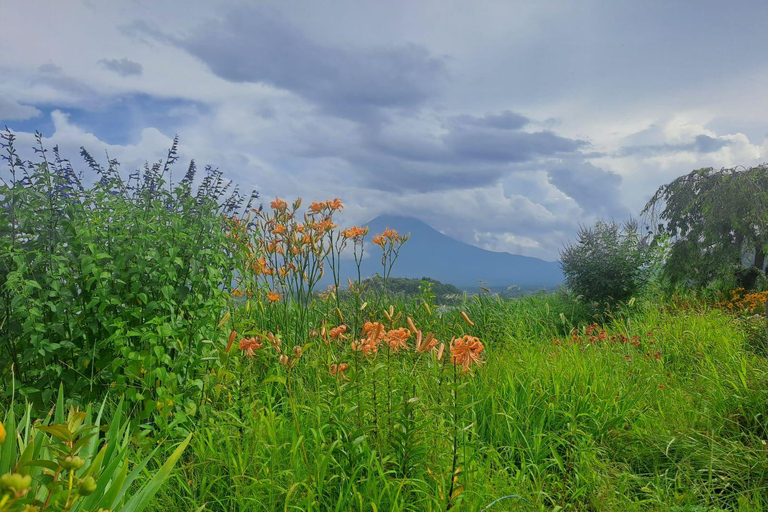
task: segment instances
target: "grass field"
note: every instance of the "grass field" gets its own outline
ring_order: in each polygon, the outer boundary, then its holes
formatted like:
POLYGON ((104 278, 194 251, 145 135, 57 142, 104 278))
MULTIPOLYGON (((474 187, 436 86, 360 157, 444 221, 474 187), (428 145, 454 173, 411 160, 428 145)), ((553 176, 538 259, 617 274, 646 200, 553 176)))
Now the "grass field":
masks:
MULTIPOLYGON (((416 302, 394 304, 391 327, 407 327, 406 311, 417 328, 446 341, 449 333, 476 336, 483 342, 482 362, 465 372, 445 355, 439 361, 435 349, 418 354, 410 337, 407 351, 381 348, 374 356, 352 351, 348 340, 318 338, 287 366, 276 365, 274 349, 267 341, 251 358, 235 353, 217 372, 218 383, 180 467, 155 500, 153 510, 333 510, 337 511, 520 510, 762 510, 768 507, 768 375, 760 328, 745 330, 745 322, 701 301, 638 300, 598 326, 584 319, 583 306, 556 294, 503 301, 488 297, 472 297, 460 308, 439 314, 416 302), (331 375, 332 365, 349 364, 347 371, 331 375), (464 310, 475 326, 470 326, 458 313, 464 310)), ((326 315, 312 320, 334 326, 341 323, 329 305, 326 315)), ((242 310, 241 324, 260 332, 264 327, 242 310)), ((388 317, 389 310, 370 313, 388 317)))

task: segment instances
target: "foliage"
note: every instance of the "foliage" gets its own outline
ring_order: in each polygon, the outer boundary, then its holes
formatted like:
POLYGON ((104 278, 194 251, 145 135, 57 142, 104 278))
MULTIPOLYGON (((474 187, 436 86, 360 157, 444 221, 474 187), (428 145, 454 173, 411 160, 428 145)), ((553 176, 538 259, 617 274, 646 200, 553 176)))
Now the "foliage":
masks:
POLYGON ((49 403, 53 392, 62 381, 72 396, 86 402, 100 397, 110 387, 131 401, 141 403, 143 415, 151 414, 159 404, 193 412, 201 394, 202 382, 215 324, 227 304, 223 287, 230 284, 233 276, 223 218, 234 216, 245 200, 216 170, 208 168, 195 191, 196 168, 193 161, 180 183, 171 182, 171 167, 178 160, 176 139, 166 159, 133 172, 126 181, 118 174, 118 162, 110 159, 105 169, 82 148, 81 155, 94 174, 83 178, 54 146, 52 161, 38 133, 37 163, 21 161, 14 145, 14 135, 8 131, 2 135, 8 174, 0 177, 0 356, 4 400, 8 400, 12 375, 18 393, 38 405, 49 403))
POLYGON ((567 286, 586 301, 604 304, 626 301, 640 292, 650 278, 651 251, 646 241, 640 234, 636 222, 630 221, 621 227, 614 222, 598 221, 592 228, 581 227, 577 235, 577 242, 566 246, 559 255, 567 286))
POLYGON ((0 512, 29 512, 42 510, 75 512, 119 510, 123 512, 139 512, 145 509, 170 474, 173 467, 190 441, 191 434, 177 447, 162 466, 149 480, 137 486, 140 476, 157 452, 157 448, 130 471, 127 455, 131 448, 129 422, 124 418, 122 402, 117 408, 110 427, 101 425, 104 403, 93 423, 91 411, 70 410, 65 420, 64 395, 61 389, 57 405, 43 422, 33 422, 32 408, 27 406, 23 415, 18 419, 11 408, 5 416, 4 439, 0 435, 0 512))
MULTIPOLYGON (((194 510, 205 504, 207 510, 357 510, 444 511, 451 495, 452 510, 481 510, 498 498, 512 496, 488 510, 675 510, 766 510, 764 489, 768 468, 763 441, 768 433, 768 359, 751 351, 741 325, 711 304, 690 296, 675 298, 681 309, 657 297, 632 300, 619 313, 597 325, 583 312, 584 304, 560 293, 506 300, 484 295, 472 297, 460 307, 442 313, 396 300, 392 309, 364 308, 366 321, 379 321, 387 329, 410 329, 409 317, 425 342, 431 332, 440 341, 463 334, 484 337, 483 366, 465 374, 449 360, 448 342, 441 360, 433 349, 420 356, 414 334, 400 351, 387 355, 388 342, 379 341, 377 353, 352 350, 362 339, 350 329, 339 329, 334 298, 317 302, 311 322, 333 321, 302 345, 302 357, 282 348, 288 360, 283 366, 269 337, 247 332, 263 345, 248 356, 249 343, 234 344, 224 360, 201 423, 201 434, 190 443, 190 459, 160 492, 154 510, 194 510)), ((240 309, 234 312, 243 326, 257 317, 240 309)), ((345 318, 352 313, 353 297, 340 302, 345 318)))
MULTIPOLYGON (((747 169, 739 168, 721 169, 705 168, 693 171, 659 188, 642 212, 654 226, 658 223, 658 235, 670 236, 670 253, 664 271, 673 284, 691 281, 706 285, 715 279, 725 278, 732 281, 736 273, 743 274, 745 256, 753 256, 752 264, 759 273, 765 270, 765 250, 768 245, 768 232, 765 227, 768 216, 768 166, 762 165, 747 169)), ((754 285, 756 273, 751 276, 742 276, 749 288, 754 285)))
MULTIPOLYGON (((160 216, 160 205, 128 194, 109 194, 95 186, 76 193, 84 216, 66 213, 56 226, 91 220, 93 247, 111 255, 102 266, 125 282, 115 249, 131 250, 120 234, 129 229, 144 252, 160 248, 141 270, 150 284, 138 290, 83 270, 80 254, 66 252, 77 241, 52 231, 56 249, 71 258, 70 279, 42 256, 56 255, 30 227, 4 249, 17 251, 2 264, 32 261, 57 278, 29 271, 42 290, 68 289, 77 302, 64 301, 62 318, 53 310, 45 323, 19 324, 11 297, 22 296, 24 307, 46 309, 39 287, 11 288, 3 281, 4 317, 16 321, 12 346, 35 362, 41 398, 51 394, 51 384, 83 356, 83 347, 68 345, 47 359, 26 350, 34 328, 55 340, 69 340, 50 325, 101 325, 107 338, 88 338, 103 355, 117 347, 120 364, 105 365, 94 385, 125 378, 142 398, 117 385, 131 407, 117 406, 110 428, 100 427, 105 400, 91 429, 91 412, 64 415, 63 393, 51 418, 33 427, 30 406, 17 421, 12 404, 0 429, 0 472, 5 506, 20 508, 27 499, 64 509, 175 510, 439 511, 448 510, 765 510, 768 469, 764 443, 768 435, 768 361, 751 340, 755 326, 736 321, 705 293, 667 298, 642 294, 596 318, 590 306, 563 291, 508 300, 484 292, 446 308, 436 308, 433 283, 423 283, 416 298, 392 296, 395 280, 387 279, 380 290, 358 279, 341 295, 337 283, 323 294, 313 292, 321 274, 338 275, 342 248, 350 244, 359 270, 368 230, 358 227, 339 231, 332 217, 344 207, 338 199, 312 204, 304 215, 299 200, 290 205, 276 197, 267 212, 255 208, 236 218, 209 201, 210 210, 197 210, 204 226, 201 237, 171 237, 161 219, 174 219, 173 207, 160 216), (209 267, 193 301, 184 290, 161 288, 175 281, 176 261, 161 258, 164 250, 193 255, 200 245, 208 247, 209 267), (170 332, 136 323, 130 327, 144 334, 136 339, 119 335, 123 315, 138 311, 146 321, 159 317, 170 332), (149 366, 132 367, 121 351, 129 344, 149 366), (169 427, 185 420, 194 407, 193 437, 169 427), (94 297, 107 301, 87 286, 110 291, 111 306, 87 306, 94 297), (136 435, 122 418, 129 410, 146 435, 136 435), (154 441, 167 432, 183 443, 175 449, 154 441), (131 232, 140 217, 136 204, 152 221, 131 232), (177 385, 163 380, 158 368, 175 373, 177 385), (189 385, 194 393, 165 394, 189 385), (143 461, 130 470, 126 456, 143 461), (152 311, 149 295, 159 292, 152 311), (155 421, 142 421, 151 410, 155 421)), ((570 248, 580 268, 620 289, 618 275, 630 276, 639 287, 658 263, 632 225, 622 228, 604 223, 586 232, 581 244, 570 248)), ((374 236, 387 277, 406 238, 390 229, 374 236)), ((36 188, 27 183, 3 189, 6 211, 13 211, 36 188)), ((29 211, 17 217, 31 226, 50 217, 39 201, 39 219, 29 211)), ((87 398, 80 382, 70 401, 87 398)), ((180 232, 200 224, 178 220, 180 232)), ((4 228, 19 232, 23 222, 8 222, 4 228)), ((745 305, 756 305, 759 298, 744 297, 745 305)), ((28 395, 32 382, 20 377, 28 395)), ((2 385, 14 386, 6 374, 2 385)))
MULTIPOLYGON (((389 278, 386 285, 389 296, 393 297, 414 298, 424 295, 426 289, 432 296, 434 303, 439 305, 460 303, 463 295, 463 292, 454 286, 449 284, 445 284, 430 278, 425 277, 420 279, 402 278, 389 278)), ((370 293, 383 293, 385 285, 383 277, 377 276, 363 280, 362 284, 370 293)))
MULTIPOLYGON (((373 475, 377 468, 387 476, 422 481, 412 492, 431 494, 433 502, 453 507, 462 502, 460 468, 460 448, 472 429, 466 414, 470 398, 465 392, 472 370, 482 363, 483 343, 460 328, 472 324, 465 313, 459 324, 439 326, 428 287, 422 290, 420 314, 411 318, 396 310, 382 290, 367 290, 364 282, 352 281, 342 300, 335 287, 317 296, 312 290, 324 271, 338 277, 341 251, 350 243, 359 269, 368 229, 355 227, 340 231, 332 216, 344 207, 338 199, 312 203, 305 214, 300 215, 301 199, 290 204, 276 197, 268 210, 258 212, 253 222, 235 222, 231 234, 240 250, 233 257, 239 262, 238 285, 232 294, 245 299, 222 319, 220 326, 231 332, 225 346, 219 345, 220 364, 217 381, 206 396, 203 412, 217 424, 231 423, 227 435, 240 434, 263 412, 283 418, 292 440, 289 465, 305 483, 300 489, 285 487, 273 476, 268 480, 272 492, 295 494, 302 509, 346 509, 347 487, 373 475), (449 436, 448 453, 441 453, 431 476, 413 458, 426 448, 427 415, 437 411, 441 427, 449 436), (327 393, 320 404, 300 403, 296 397, 309 388, 327 393), (345 469, 338 464, 360 458, 376 462, 372 467, 345 469), (309 433, 303 429, 303 415, 317 417, 309 433), (346 474, 352 481, 339 480, 338 474, 346 474), (403 372, 409 372, 413 378, 402 381, 403 372)), ((382 253, 382 263, 388 275, 406 238, 390 228, 372 238, 382 253)), ((396 494, 387 496, 383 509, 408 500, 412 493, 389 486, 396 494)))

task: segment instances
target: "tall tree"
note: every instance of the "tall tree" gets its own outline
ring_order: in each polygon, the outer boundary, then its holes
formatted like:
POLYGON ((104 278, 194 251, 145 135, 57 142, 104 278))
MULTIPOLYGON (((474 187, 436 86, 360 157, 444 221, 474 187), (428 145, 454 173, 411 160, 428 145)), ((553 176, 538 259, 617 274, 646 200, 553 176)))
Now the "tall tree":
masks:
POLYGON ((659 188, 641 213, 657 228, 657 235, 668 236, 671 243, 669 256, 665 265, 665 273, 673 283, 690 280, 703 284, 716 278, 743 272, 745 258, 751 258, 753 266, 764 272, 766 261, 765 254, 768 247, 768 166, 762 165, 751 168, 732 168, 716 170, 709 168, 695 170, 659 188))

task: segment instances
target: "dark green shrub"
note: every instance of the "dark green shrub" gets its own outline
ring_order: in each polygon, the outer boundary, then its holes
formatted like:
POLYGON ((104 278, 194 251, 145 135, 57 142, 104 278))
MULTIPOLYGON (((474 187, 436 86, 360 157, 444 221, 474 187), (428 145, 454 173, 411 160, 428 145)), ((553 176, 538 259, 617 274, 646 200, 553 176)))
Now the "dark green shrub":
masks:
POLYGON ((614 222, 598 221, 592 228, 582 227, 577 234, 577 242, 566 246, 561 252, 561 264, 565 277, 567 286, 586 301, 599 303, 604 305, 627 300, 638 293, 649 279, 650 275, 651 251, 645 240, 638 231, 637 224, 631 220, 621 227, 614 222))
POLYGON ((135 171, 124 181, 113 159, 105 169, 83 149, 80 153, 94 174, 83 178, 54 147, 51 161, 38 133, 37 163, 21 161, 15 149, 13 133, 7 131, 1 135, 7 174, 0 174, 0 362, 0 378, 5 399, 11 392, 11 375, 17 391, 32 402, 46 405, 61 382, 70 390, 70 396, 85 401, 96 399, 111 387, 132 402, 140 402, 148 414, 159 404, 166 406, 172 402, 192 413, 200 396, 205 363, 217 323, 227 305, 225 291, 234 278, 225 230, 226 218, 234 216, 246 200, 223 179, 220 171, 207 167, 198 187, 192 186, 197 172, 193 161, 179 183, 170 181, 171 165, 178 159, 176 139, 165 160, 135 171))

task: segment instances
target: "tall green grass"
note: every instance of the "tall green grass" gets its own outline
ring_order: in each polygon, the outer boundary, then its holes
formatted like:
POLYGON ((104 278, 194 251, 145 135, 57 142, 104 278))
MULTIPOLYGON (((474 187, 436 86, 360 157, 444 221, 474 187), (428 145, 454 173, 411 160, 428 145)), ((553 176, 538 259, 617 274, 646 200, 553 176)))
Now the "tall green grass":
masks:
MULTIPOLYGON (((392 427, 375 432, 369 423, 361 422, 354 368, 350 370, 351 382, 328 377, 324 348, 310 347, 290 374, 263 376, 248 393, 247 411, 223 403, 209 405, 180 470, 158 494, 155 510, 249 510, 380 511, 481 510, 493 503, 487 510, 764 510, 768 494, 768 363, 763 355, 753 352, 740 324, 733 318, 697 302, 681 310, 657 299, 635 302, 586 333, 584 328, 592 322, 587 310, 566 296, 546 295, 507 301, 486 297, 470 297, 462 307, 476 324, 462 328, 486 342, 486 364, 472 375, 450 380, 450 369, 439 386, 439 364, 415 373, 407 358, 389 367, 382 353, 375 362, 379 389, 393 388, 392 427), (601 331, 606 339, 589 340, 601 331)), ((462 326, 458 308, 438 313, 419 304, 397 303, 394 309, 411 311, 417 325, 428 325, 440 338, 462 326)), ((370 402, 370 388, 362 389, 363 405, 370 402)), ((310 321, 328 320, 320 313, 310 321)))

